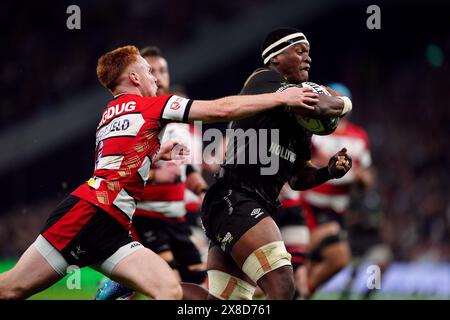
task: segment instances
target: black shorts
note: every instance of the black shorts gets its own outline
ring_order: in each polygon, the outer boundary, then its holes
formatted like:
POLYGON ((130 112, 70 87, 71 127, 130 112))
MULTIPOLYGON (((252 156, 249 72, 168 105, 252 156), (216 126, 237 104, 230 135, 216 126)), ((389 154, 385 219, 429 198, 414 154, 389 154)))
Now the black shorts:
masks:
POLYGON ((252 195, 231 188, 226 184, 217 181, 208 191, 203 202, 201 214, 203 226, 208 237, 213 245, 217 245, 225 252, 230 254, 234 245, 242 236, 245 233, 264 218, 271 215, 269 209, 263 204, 257 201, 252 195))
POLYGON ((343 213, 339 213, 331 209, 327 208, 323 208, 317 207, 303 202, 303 206, 305 214, 306 221, 308 228, 312 231, 319 225, 332 222, 337 222, 340 226, 342 230, 346 230, 345 217, 343 213))
POLYGON ((57 207, 48 219, 44 228, 42 229, 41 234, 52 246, 56 248, 70 265, 75 265, 82 267, 95 264, 108 258, 124 245, 134 241, 128 231, 114 218, 105 211, 86 201, 74 196, 69 196, 61 203, 57 207))
POLYGON ((134 229, 134 233, 142 244, 156 253, 160 253, 168 250, 172 252, 176 263, 179 266, 188 266, 202 263, 200 252, 191 239, 192 231, 187 223, 175 221, 173 222, 152 217, 140 216, 133 216, 132 228, 134 229))

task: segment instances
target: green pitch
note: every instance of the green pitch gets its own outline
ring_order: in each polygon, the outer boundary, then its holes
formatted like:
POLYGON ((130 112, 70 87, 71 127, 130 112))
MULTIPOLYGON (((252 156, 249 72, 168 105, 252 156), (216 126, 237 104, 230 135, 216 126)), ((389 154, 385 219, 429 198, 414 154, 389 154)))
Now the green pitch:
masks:
MULTIPOLYGON (((97 287, 103 277, 103 275, 92 269, 88 268, 79 269, 79 282, 74 280, 74 273, 69 274, 52 286, 44 291, 29 298, 35 300, 92 300, 94 297, 97 290, 97 287)), ((0 262, 0 273, 8 270, 12 268, 16 262, 16 261, 9 260, 0 262)))
MULTIPOLYGON (((33 300, 92 300, 96 294, 97 288, 104 276, 95 270, 88 268, 79 269, 79 281, 74 280, 74 273, 69 274, 52 286, 40 293, 29 298, 33 300)), ((375 295, 372 299, 401 300, 432 299, 434 297, 418 296, 399 296, 375 295)), ((9 260, 7 261, 0 261, 0 273, 8 270, 12 268, 16 262, 15 260, 9 260)), ((339 298, 339 295, 335 294, 317 294, 314 299, 323 300, 334 300, 339 298)), ((357 296, 352 296, 351 299, 361 299, 357 296)), ((139 296, 138 299, 143 299, 144 297, 139 296)))

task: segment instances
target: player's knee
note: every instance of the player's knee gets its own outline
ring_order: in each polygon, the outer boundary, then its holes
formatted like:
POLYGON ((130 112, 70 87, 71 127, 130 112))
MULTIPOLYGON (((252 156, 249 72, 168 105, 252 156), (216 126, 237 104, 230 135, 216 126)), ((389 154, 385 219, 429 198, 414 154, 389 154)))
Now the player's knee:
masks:
POLYGON ((258 283, 266 293, 268 299, 283 300, 292 300, 295 295, 295 284, 292 269, 288 266, 283 267, 272 271, 263 276, 258 283))
POLYGON ((175 276, 167 277, 163 283, 163 286, 158 290, 162 296, 158 299, 171 300, 181 300, 182 298, 182 288, 178 280, 175 276))
POLYGON ((181 300, 183 295, 183 291, 181 285, 177 282, 173 284, 172 284, 167 293, 168 294, 168 298, 166 299, 175 300, 181 300))
POLYGON ((168 281, 164 283, 164 285, 160 287, 155 290, 154 294, 149 293, 148 295, 154 299, 157 300, 181 300, 182 298, 183 293, 182 288, 178 281, 168 281))
POLYGON ((142 287, 138 290, 142 293, 152 299, 159 300, 181 300, 182 296, 182 289, 178 279, 173 272, 169 272, 164 274, 159 274, 158 278, 149 279, 148 277, 145 281, 143 278, 140 282, 141 286, 142 287))
MULTIPOLYGON (((26 289, 16 284, 7 285, 9 284, 5 285, 0 285, 0 300, 18 300, 25 299, 26 297, 26 289)), ((0 279, 1 282, 3 280, 1 279, 0 279)))
POLYGON ((13 294, 12 291, 4 289, 5 288, 0 288, 0 300, 17 300, 13 294))
POLYGON ((294 278, 292 273, 288 272, 284 272, 279 284, 278 284, 277 288, 281 287, 284 289, 277 295, 279 295, 279 299, 286 300, 292 300, 294 297, 296 293, 295 283, 294 278))
POLYGON ((8 279, 8 275, 10 271, 0 274, 0 300, 13 300, 18 299, 20 298, 15 298, 15 293, 12 287, 11 288, 11 283, 8 279))

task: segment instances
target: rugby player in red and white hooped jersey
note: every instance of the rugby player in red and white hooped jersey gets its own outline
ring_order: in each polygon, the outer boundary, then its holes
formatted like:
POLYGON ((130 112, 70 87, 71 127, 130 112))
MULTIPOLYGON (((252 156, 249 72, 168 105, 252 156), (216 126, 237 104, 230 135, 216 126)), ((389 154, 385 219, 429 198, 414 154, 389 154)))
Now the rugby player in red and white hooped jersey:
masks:
MULTIPOLYGON (((306 217, 306 222, 310 231, 309 258, 307 264, 296 273, 297 285, 304 297, 310 297, 314 291, 342 269, 350 262, 351 254, 346 234, 345 221, 345 215, 350 203, 350 191, 357 185, 366 189, 372 188, 374 183, 374 176, 367 132, 361 127, 351 122, 346 118, 342 118, 338 127, 334 133, 326 136, 313 136, 312 140, 313 148, 313 162, 320 165, 328 161, 329 157, 336 148, 346 148, 352 158, 353 166, 351 171, 341 179, 331 180, 317 187, 301 192, 301 201, 306 217)), ((342 91, 338 93, 350 96, 348 89, 342 92, 346 87, 337 84, 332 87, 342 91)), ((329 91, 334 93, 333 89, 329 91)))
POLYGON ((299 113, 315 109, 306 103, 318 103, 317 94, 303 88, 293 88, 283 92, 253 96, 228 97, 211 101, 192 100, 172 95, 156 96, 157 86, 150 66, 134 46, 125 46, 107 53, 100 58, 97 67, 97 75, 101 84, 113 94, 114 98, 107 106, 97 127, 96 140, 96 158, 93 176, 78 188, 55 209, 37 239, 25 252, 12 269, 0 275, 0 299, 23 299, 43 290, 56 282, 64 276, 70 264, 80 267, 90 266, 119 282, 154 299, 182 299, 183 290, 169 266, 161 257, 132 239, 129 234, 130 223, 148 176, 151 164, 160 159, 171 160, 174 154, 174 141, 161 147, 158 137, 163 126, 171 121, 186 122, 196 120, 210 122, 237 119, 282 106, 289 106, 299 113))
MULTIPOLYGON (((207 185, 195 166, 192 151, 196 150, 196 161, 201 161, 201 149, 198 155, 198 144, 201 148, 201 142, 194 141, 190 131, 190 125, 185 123, 168 123, 161 132, 161 143, 172 140, 180 142, 191 150, 189 157, 182 163, 177 163, 173 161, 158 161, 151 166, 148 180, 134 213, 131 229, 133 238, 163 258, 171 267, 179 279, 186 283, 202 284, 206 277, 206 271, 199 250, 190 238, 192 234, 190 227, 186 222, 185 194, 189 189, 198 196, 203 195, 207 185)), ((160 49, 154 46, 144 47, 140 52, 142 56, 150 65, 158 87, 156 95, 158 96, 170 93, 170 77, 168 64, 160 49)), ((131 298, 133 291, 111 280, 104 281, 96 294, 96 300, 109 300, 131 298)), ((201 297, 200 292, 206 299, 207 291, 191 285, 190 292, 196 289, 197 295, 184 297, 191 299, 201 297)))

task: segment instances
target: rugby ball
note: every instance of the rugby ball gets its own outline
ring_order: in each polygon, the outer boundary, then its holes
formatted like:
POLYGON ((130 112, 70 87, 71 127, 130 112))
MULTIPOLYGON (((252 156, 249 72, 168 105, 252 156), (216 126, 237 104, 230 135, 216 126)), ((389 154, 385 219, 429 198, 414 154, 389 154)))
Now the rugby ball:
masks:
MULTIPOLYGON (((340 118, 339 117, 324 119, 316 119, 307 117, 303 115, 295 114, 295 117, 297 121, 303 128, 312 133, 318 135, 327 135, 333 133, 336 129, 339 123, 340 118)), ((319 85, 315 83, 311 82, 304 82, 297 86, 303 87, 307 87, 311 88, 315 92, 321 94, 325 94, 331 97, 331 94, 325 89, 319 85)))

